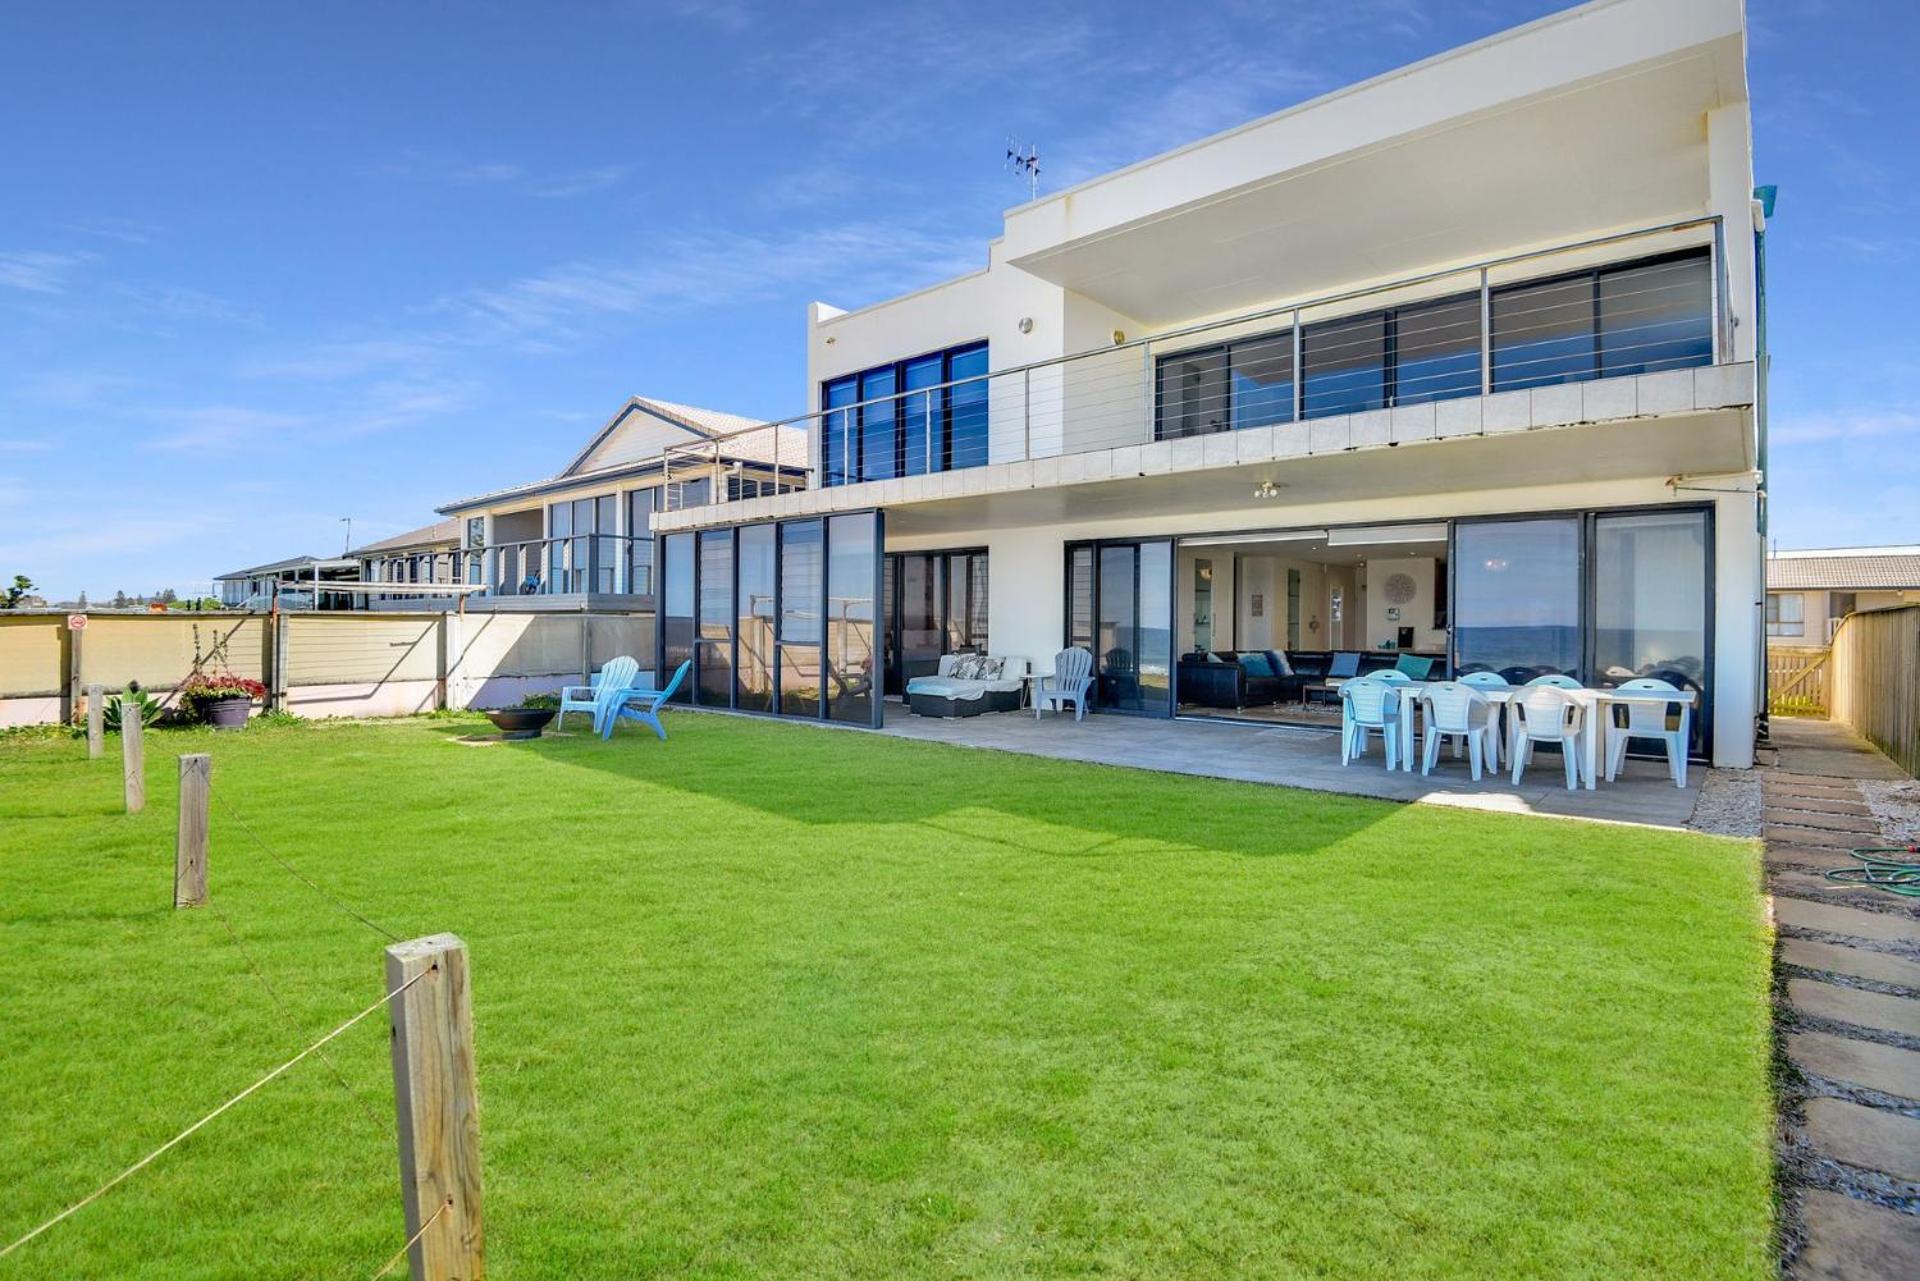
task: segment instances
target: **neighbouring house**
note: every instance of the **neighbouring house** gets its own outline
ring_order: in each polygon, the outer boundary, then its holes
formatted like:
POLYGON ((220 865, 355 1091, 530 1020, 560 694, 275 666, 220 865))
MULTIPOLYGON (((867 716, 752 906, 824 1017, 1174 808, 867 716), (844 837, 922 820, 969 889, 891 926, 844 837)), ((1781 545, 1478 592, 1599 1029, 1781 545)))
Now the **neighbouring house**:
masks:
POLYGON ((467 599, 467 609, 578 609, 584 605, 647 612, 655 610, 655 543, 649 524, 653 512, 667 508, 738 502, 766 495, 790 494, 808 484, 806 426, 775 423, 634 395, 589 440, 557 475, 445 504, 437 510, 458 530, 452 580, 485 588, 467 599))
POLYGON ((267 611, 277 602, 284 609, 350 610, 361 607, 353 591, 326 591, 328 582, 358 582, 361 562, 349 556, 327 558, 303 555, 219 575, 214 580, 217 595, 225 607, 267 611))
POLYGON ((1767 559, 1766 635, 1770 646, 1825 648, 1841 620, 1849 614, 1920 603, 1920 545, 1889 546, 1777 551, 1767 559))
MULTIPOLYGON (((1757 282, 1767 206, 1754 177, 1741 0, 1598 0, 1361 83, 1010 209, 979 270, 852 311, 814 303, 807 324, 806 484, 760 494, 652 485, 654 545, 615 544, 657 568, 659 670, 692 660, 688 698, 702 705, 877 726, 885 698, 948 652, 976 648, 1047 664, 1065 644, 1092 651, 1099 710, 1157 718, 1325 716, 1276 692, 1332 665, 1333 650, 1445 672, 1564 673, 1601 686, 1652 675, 1699 691, 1692 752, 1729 767, 1751 763, 1762 684, 1764 319, 1757 282)), ((624 510, 612 486, 556 524, 582 473, 636 465, 584 457, 560 479, 444 508, 449 515, 485 512, 487 545, 528 541, 528 582, 552 585, 566 536, 638 533, 644 512, 624 510)), ((608 572, 572 553, 569 587, 608 572)))
POLYGON ((358 593, 363 609, 415 608, 445 609, 453 597, 410 589, 428 585, 453 585, 461 582, 459 558, 459 522, 447 519, 353 549, 345 554, 358 562, 361 581, 368 584, 392 584, 396 590, 371 589, 358 593))

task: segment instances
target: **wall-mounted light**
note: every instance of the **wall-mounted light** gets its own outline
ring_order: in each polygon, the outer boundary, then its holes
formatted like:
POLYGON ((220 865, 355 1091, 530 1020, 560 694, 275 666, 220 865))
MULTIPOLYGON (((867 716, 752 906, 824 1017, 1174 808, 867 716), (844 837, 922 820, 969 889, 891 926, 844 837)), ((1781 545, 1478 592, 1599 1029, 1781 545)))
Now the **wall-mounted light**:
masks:
POLYGON ((835 336, 828 336, 824 339, 825 345, 833 345, 837 340, 835 336))
POLYGON ((1119 329, 1114 329, 1111 333, 1112 343, 1117 346, 1123 344, 1126 340, 1126 335, 1124 331, 1119 329))
POLYGON ((1254 489, 1253 494, 1256 499, 1270 499, 1277 497, 1282 487, 1270 480, 1262 480, 1254 489))
POLYGON ((1028 316, 1022 316, 1017 323, 1017 327, 1020 333, 1024 335, 1032 332, 1034 324, 1032 317, 1028 316))

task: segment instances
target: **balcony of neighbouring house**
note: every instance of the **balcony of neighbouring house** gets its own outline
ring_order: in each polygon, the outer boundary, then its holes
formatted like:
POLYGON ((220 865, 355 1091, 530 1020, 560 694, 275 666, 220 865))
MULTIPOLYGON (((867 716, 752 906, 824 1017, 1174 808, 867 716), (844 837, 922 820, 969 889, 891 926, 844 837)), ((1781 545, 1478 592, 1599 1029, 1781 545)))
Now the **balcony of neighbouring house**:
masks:
POLYGON ((1720 220, 1710 217, 1612 233, 1260 309, 1060 358, 822 407, 787 423, 807 426, 818 443, 805 490, 718 503, 670 503, 653 520, 657 531, 788 515, 922 504, 995 504, 998 517, 1049 519, 1108 510, 1179 512, 1217 506, 1222 485, 1286 487, 1324 499, 1564 480, 1741 473, 1756 467, 1754 363, 1736 359, 1720 220))

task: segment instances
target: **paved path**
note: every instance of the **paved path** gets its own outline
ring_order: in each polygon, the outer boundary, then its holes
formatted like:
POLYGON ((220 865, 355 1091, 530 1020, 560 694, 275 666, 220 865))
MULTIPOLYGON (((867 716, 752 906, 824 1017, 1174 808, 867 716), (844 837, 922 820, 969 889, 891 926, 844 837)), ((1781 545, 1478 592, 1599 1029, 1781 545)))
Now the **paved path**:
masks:
POLYGON ((1790 1207, 1788 1276, 1803 1281, 1907 1281, 1920 1275, 1920 901, 1827 881, 1821 871, 1848 864, 1852 846, 1880 843, 1880 829, 1856 781, 1906 777, 1874 749, 1826 722, 1775 721, 1778 764, 1763 773, 1768 875, 1780 941, 1777 956, 1783 1047, 1801 1078, 1782 1094, 1782 1163, 1790 1207))

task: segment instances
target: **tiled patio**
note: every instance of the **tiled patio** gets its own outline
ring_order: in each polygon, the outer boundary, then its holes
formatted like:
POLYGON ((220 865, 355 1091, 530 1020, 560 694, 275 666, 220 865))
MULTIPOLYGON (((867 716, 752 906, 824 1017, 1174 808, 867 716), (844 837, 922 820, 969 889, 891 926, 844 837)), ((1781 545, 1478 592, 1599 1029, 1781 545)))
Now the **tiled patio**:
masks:
POLYGON ((1385 770, 1377 739, 1365 759, 1341 766, 1336 731, 1199 720, 1164 720, 1115 715, 1091 715, 1081 722, 1051 714, 1038 721, 1028 712, 945 719, 914 716, 898 703, 888 703, 884 733, 904 737, 1103 764, 1275 784, 1407 801, 1421 801, 1516 813, 1555 815, 1683 828, 1692 817, 1707 769, 1690 768, 1686 790, 1674 788, 1661 761, 1629 759, 1619 779, 1593 790, 1567 791, 1559 760, 1550 749, 1539 753, 1517 788, 1503 774, 1472 782, 1466 762, 1446 752, 1432 775, 1385 770))

